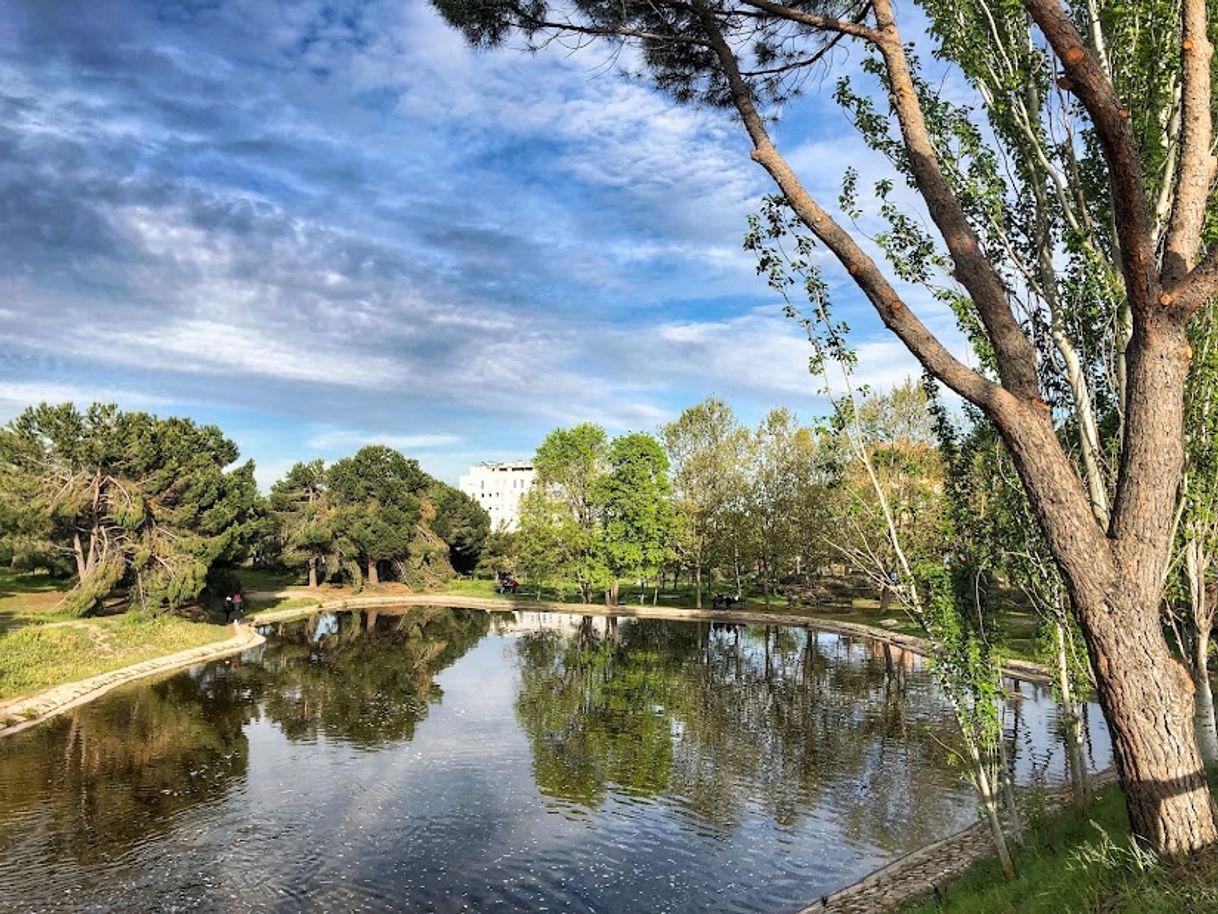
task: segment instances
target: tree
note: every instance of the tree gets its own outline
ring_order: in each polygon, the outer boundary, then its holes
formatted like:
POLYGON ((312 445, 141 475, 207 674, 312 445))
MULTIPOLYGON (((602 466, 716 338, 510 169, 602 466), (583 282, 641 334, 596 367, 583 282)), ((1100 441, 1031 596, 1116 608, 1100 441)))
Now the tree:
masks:
POLYGON ((42 551, 70 557, 76 572, 76 585, 66 599, 69 608, 81 614, 91 611, 121 583, 134 586, 132 605, 175 608, 198 597, 213 562, 239 557, 257 516, 260 503, 250 462, 226 470, 238 457, 237 447, 214 426, 198 426, 186 419, 163 419, 141 412, 120 412, 115 405, 92 404, 83 414, 71 404, 28 408, 0 432, 0 463, 5 484, 0 497, 21 520, 17 534, 27 546, 37 540, 42 551))
POLYGON ((1085 7, 1081 27, 1058 0, 1029 0, 995 9, 989 3, 924 0, 936 52, 955 65, 981 98, 990 130, 982 131, 920 76, 889 1, 786 5, 768 0, 627 0, 612 4, 534 0, 432 0, 472 43, 495 46, 518 32, 535 44, 558 37, 638 45, 644 72, 678 100, 733 108, 753 145, 752 158, 770 174, 795 219, 842 265, 885 323, 931 375, 978 408, 999 430, 1070 596, 1095 670, 1099 698, 1111 731, 1133 831, 1160 851, 1185 852, 1218 842, 1218 825, 1195 740, 1189 673, 1172 658, 1159 624, 1159 608, 1172 542, 1177 490, 1184 458, 1183 397, 1191 353, 1186 329, 1192 316, 1218 293, 1218 245, 1205 250, 1203 234, 1214 183, 1211 48, 1204 0, 1182 0, 1173 11, 1136 3, 1118 8, 1085 7), (917 222, 885 200, 893 230, 879 243, 902 281, 923 284, 934 273, 984 359, 977 369, 962 362, 916 317, 907 300, 852 233, 809 193, 770 135, 765 105, 788 99, 839 42, 860 42, 870 54, 866 67, 886 94, 892 124, 846 86, 837 93, 867 138, 882 146, 923 202, 941 241, 922 235, 917 222), (1118 430, 1112 487, 1100 479, 1084 370, 1066 368, 1082 454, 1069 452, 1051 404, 1063 361, 1079 351, 1057 293, 1087 271, 1061 278, 1052 267, 1058 244, 1107 283, 1090 301, 1111 309, 1118 430), (1038 361, 1034 336, 1067 341, 1052 362, 1038 361), (1063 109, 1071 134, 1059 136, 1063 109), (1009 183, 1000 164, 1013 161, 1009 183), (1176 116, 1149 122, 1167 109, 1176 116))
POLYGON ((472 571, 478 564, 481 553, 490 533, 490 516, 478 502, 464 493, 442 482, 432 479, 429 485, 428 497, 434 509, 434 515, 430 522, 430 528, 449 546, 451 563, 456 571, 466 573, 472 571))
POLYGON ((609 575, 601 542, 603 528, 602 509, 599 499, 599 481, 605 472, 608 447, 604 429, 586 423, 570 429, 556 429, 546 436, 535 455, 536 478, 522 502, 519 537, 521 554, 530 577, 542 575, 561 581, 575 580, 583 602, 590 602, 593 591, 609 586, 609 575))
POLYGON ((610 580, 605 599, 609 605, 617 605, 620 580, 625 577, 646 578, 656 573, 670 557, 674 525, 668 476, 668 461, 659 442, 651 434, 631 433, 614 439, 607 453, 607 471, 596 481, 595 498, 601 513, 602 528, 599 544, 610 580))
POLYGON ((295 463, 285 476, 272 486, 269 499, 272 512, 278 517, 283 540, 281 557, 289 566, 296 567, 303 565, 307 568, 309 588, 318 587, 319 569, 324 569, 327 576, 334 571, 335 559, 326 560, 334 554, 335 528, 334 510, 330 502, 324 460, 295 463))
POLYGON ((341 531, 350 539, 362 557, 369 583, 379 584, 379 563, 406 556, 421 514, 420 499, 427 487, 429 479, 414 460, 408 459, 394 449, 381 445, 370 445, 362 448, 353 456, 339 461, 331 466, 328 475, 330 491, 338 512, 337 522, 341 531))
POLYGON ((710 566, 716 542, 722 535, 732 475, 740 471, 745 432, 726 403, 716 398, 709 398, 701 403, 684 410, 676 420, 664 426, 661 432, 671 467, 675 508, 682 520, 676 546, 682 564, 692 571, 695 585, 695 606, 702 608, 703 577, 710 566))

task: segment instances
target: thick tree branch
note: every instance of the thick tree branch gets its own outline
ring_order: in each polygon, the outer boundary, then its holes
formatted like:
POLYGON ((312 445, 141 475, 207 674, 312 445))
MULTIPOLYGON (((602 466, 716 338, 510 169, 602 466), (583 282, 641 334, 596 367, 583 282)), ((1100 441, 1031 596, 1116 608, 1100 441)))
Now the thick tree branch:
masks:
POLYGON ((1013 316, 1007 290, 969 222, 958 199, 945 178, 919 103, 890 0, 875 0, 874 7, 880 34, 879 48, 887 69, 893 107, 897 115, 913 175, 931 216, 945 241, 955 266, 954 275, 970 294, 994 348, 1003 385, 1019 398, 1031 400, 1040 398, 1034 346, 1013 316))
POLYGON ((802 222, 821 240, 846 268, 876 309, 882 320, 903 342, 927 369, 960 395, 984 409, 994 409, 1006 391, 954 357, 904 304, 876 264, 855 241, 810 195, 773 144, 733 53, 710 12, 699 4, 698 12, 728 82, 733 102, 754 145, 752 157, 769 172, 802 222))
POLYGON ((1184 0, 1182 7, 1181 91, 1179 155, 1175 197, 1166 237, 1161 279, 1165 286, 1172 286, 1182 280, 1194 264, 1200 244, 1206 205, 1218 166, 1210 148, 1213 139, 1211 107, 1211 59, 1214 51, 1207 35, 1206 0, 1184 0))
POLYGON ((1168 288, 1166 295, 1172 305, 1184 319, 1190 317, 1208 301, 1218 296, 1218 244, 1210 251, 1204 260, 1187 275, 1182 282, 1168 288))
POLYGON ((1159 286, 1141 163, 1129 122, 1129 112, 1120 102, 1109 79, 1058 0, 1024 0, 1024 5, 1058 57, 1068 77, 1071 90, 1086 108, 1094 126, 1107 162, 1127 296, 1136 318, 1143 318, 1155 308, 1159 286))

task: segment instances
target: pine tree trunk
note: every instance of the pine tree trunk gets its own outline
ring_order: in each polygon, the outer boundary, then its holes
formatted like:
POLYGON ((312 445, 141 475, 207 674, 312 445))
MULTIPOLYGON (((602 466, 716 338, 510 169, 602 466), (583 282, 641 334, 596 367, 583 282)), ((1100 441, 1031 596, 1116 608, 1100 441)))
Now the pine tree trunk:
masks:
POLYGON ((378 569, 378 565, 376 560, 369 558, 367 562, 367 580, 370 585, 375 585, 379 584, 378 569))
POLYGON ((309 558, 308 571, 308 586, 315 589, 318 585, 317 564, 317 557, 315 556, 309 558))
POLYGON ((701 569, 700 565, 695 567, 694 576, 695 574, 695 607, 701 609, 703 605, 702 598, 702 582, 701 569))
POLYGON ((1119 478, 1109 529, 1103 531, 1094 521, 1088 493, 1058 441, 1050 410, 1042 402, 1003 399, 993 414, 1007 444, 1078 615, 1096 680, 1097 696, 1108 724, 1133 832, 1160 853, 1187 853, 1218 842, 1218 828, 1194 729, 1193 687, 1188 671, 1170 653, 1160 625, 1159 606, 1172 541, 1177 490, 1183 464, 1183 394, 1190 352, 1185 331, 1165 317, 1151 318, 1137 330, 1127 356, 1128 390, 1119 478))

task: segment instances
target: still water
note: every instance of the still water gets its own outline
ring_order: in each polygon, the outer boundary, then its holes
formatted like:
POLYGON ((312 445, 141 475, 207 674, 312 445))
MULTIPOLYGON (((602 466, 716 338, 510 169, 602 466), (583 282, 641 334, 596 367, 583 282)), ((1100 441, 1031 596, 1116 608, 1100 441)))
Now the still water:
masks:
MULTIPOLYGON (((949 715, 920 659, 884 645, 802 628, 597 619, 418 607, 398 612, 326 614, 267 630, 268 643, 241 656, 127 688, 0 743, 0 911, 584 911, 595 912, 790 911, 975 818, 975 801, 938 744, 953 741, 949 715)), ((1013 682, 1005 725, 1021 782, 1059 784, 1068 777, 1051 696, 1040 687, 1013 682)), ((1110 764, 1106 730, 1092 709, 1090 759, 1097 768, 1110 764)))

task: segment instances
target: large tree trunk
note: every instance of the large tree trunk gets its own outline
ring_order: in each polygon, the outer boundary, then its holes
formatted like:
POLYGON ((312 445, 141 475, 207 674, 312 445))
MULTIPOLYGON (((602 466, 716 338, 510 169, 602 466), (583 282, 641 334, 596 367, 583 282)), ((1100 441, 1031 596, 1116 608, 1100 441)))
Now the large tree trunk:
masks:
POLYGON ((1171 655, 1159 623, 1163 573, 1170 550, 1177 483, 1183 463, 1182 403, 1189 348, 1183 329, 1164 323, 1141 329, 1128 357, 1130 387, 1119 487, 1107 536, 1094 522, 1086 490, 1058 442, 1049 411, 1042 404, 1008 400, 994 416, 1003 433, 1054 556, 1061 569, 1080 622, 1096 678, 1098 698, 1109 727, 1133 832, 1164 853, 1187 853, 1218 841, 1213 805, 1197 744, 1193 718, 1193 686, 1186 668, 1171 655))
POLYGON ((318 580, 317 567, 318 561, 316 556, 311 556, 308 565, 308 586, 315 589, 318 585, 318 580))
POLYGON ((702 609, 702 583, 701 566, 697 565, 694 570, 695 582, 695 608, 702 609))
POLYGON ((375 559, 369 558, 367 562, 367 580, 370 585, 375 585, 379 584, 378 568, 378 564, 375 559))

